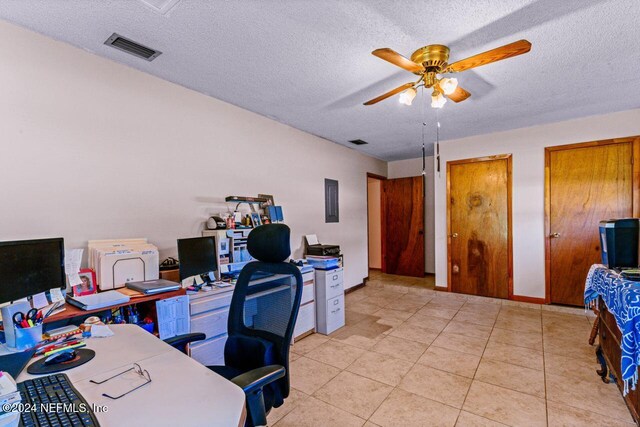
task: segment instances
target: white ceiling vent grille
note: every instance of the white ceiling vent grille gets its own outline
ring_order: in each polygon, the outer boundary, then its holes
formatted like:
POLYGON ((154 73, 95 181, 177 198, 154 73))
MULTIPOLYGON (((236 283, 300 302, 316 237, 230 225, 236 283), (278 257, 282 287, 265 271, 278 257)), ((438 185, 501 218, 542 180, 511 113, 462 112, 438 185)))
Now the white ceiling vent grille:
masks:
POLYGON ((167 14, 172 8, 178 4, 182 0, 140 0, 143 4, 150 8, 154 11, 163 15, 167 14))
POLYGON ((149 48, 129 39, 119 35, 117 33, 113 33, 105 42, 104 44, 115 48, 151 62, 163 52, 149 48))

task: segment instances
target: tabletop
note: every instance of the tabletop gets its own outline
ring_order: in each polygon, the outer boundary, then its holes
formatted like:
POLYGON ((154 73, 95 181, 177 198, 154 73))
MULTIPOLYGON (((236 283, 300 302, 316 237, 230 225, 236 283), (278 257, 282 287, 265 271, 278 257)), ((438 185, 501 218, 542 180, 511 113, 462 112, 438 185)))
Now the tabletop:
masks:
MULTIPOLYGON (((96 412, 96 417, 102 426, 152 425, 157 426, 239 426, 244 417, 245 395, 239 387, 135 325, 109 325, 115 334, 110 338, 87 338, 87 347, 97 352, 95 358, 83 365, 64 372, 89 404, 99 405, 104 408, 102 412, 96 412), (116 401, 101 395, 109 385, 91 383, 90 380, 100 381, 132 367, 137 363, 152 376, 150 383, 116 401)), ((18 382, 35 377, 27 373, 25 369, 17 378, 18 382)))

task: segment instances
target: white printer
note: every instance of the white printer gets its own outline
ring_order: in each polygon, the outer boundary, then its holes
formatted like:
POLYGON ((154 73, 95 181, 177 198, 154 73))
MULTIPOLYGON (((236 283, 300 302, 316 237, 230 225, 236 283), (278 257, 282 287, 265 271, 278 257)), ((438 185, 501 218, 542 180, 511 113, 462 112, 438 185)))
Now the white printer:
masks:
POLYGON ((159 253, 157 247, 149 243, 145 237, 135 239, 113 240, 97 240, 89 241, 89 265, 96 273, 96 280, 101 291, 124 287, 127 282, 155 280, 159 278, 159 253))

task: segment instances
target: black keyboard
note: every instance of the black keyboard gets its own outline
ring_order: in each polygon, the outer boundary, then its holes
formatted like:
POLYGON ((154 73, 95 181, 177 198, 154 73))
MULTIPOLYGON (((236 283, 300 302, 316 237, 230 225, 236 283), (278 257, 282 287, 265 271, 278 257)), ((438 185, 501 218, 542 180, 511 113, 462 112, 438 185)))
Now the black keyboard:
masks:
POLYGON ((99 426, 91 407, 77 390, 72 386, 66 374, 56 374, 27 380, 17 384, 19 390, 22 396, 22 404, 24 409, 21 415, 21 426, 28 427, 36 426, 49 427, 99 426))

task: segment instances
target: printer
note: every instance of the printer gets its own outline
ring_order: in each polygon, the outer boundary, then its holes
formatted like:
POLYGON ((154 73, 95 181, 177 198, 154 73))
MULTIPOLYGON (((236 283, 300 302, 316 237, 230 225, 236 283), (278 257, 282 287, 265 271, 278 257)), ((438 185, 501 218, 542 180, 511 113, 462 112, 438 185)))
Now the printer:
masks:
POLYGON ((338 257, 340 254, 340 245, 327 245, 319 243, 316 235, 306 235, 305 238, 307 243, 306 254, 314 256, 329 256, 338 257))

